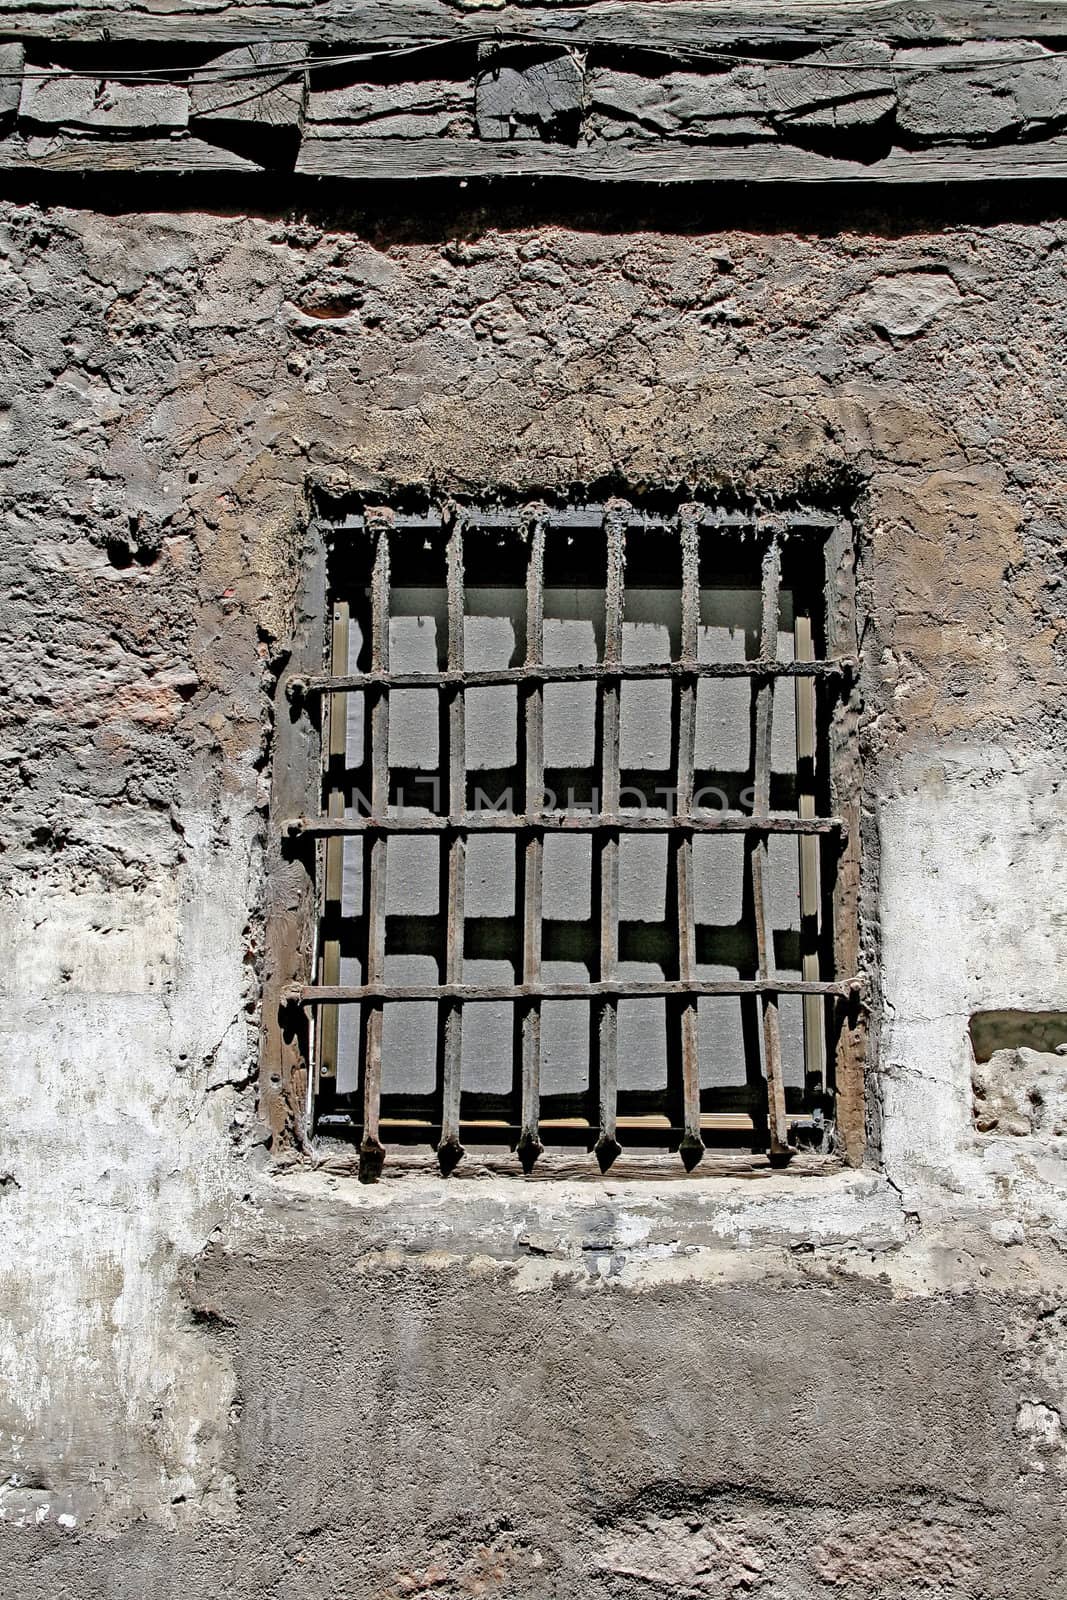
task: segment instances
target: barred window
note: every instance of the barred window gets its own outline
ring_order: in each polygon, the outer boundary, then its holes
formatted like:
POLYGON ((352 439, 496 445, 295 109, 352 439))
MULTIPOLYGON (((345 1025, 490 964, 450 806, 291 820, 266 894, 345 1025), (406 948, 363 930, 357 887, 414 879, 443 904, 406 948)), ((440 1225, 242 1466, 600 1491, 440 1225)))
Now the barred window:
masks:
POLYGON ((330 525, 324 669, 298 686, 322 711, 322 809, 288 821, 289 838, 315 844, 317 912, 313 968, 297 997, 309 1020, 312 1128, 359 1143, 361 1177, 374 1180, 386 1159, 436 1158, 443 1172, 496 1159, 528 1173, 547 1148, 610 1167, 664 1153, 691 1171, 709 1149, 739 1150, 785 1164, 799 1141, 831 1147, 841 1032, 856 996, 855 887, 838 881, 851 827, 841 815, 841 748, 854 676, 854 628, 843 611, 836 575, 852 549, 848 523, 828 513, 755 514, 687 501, 650 510, 615 500, 598 506, 367 508, 330 525))

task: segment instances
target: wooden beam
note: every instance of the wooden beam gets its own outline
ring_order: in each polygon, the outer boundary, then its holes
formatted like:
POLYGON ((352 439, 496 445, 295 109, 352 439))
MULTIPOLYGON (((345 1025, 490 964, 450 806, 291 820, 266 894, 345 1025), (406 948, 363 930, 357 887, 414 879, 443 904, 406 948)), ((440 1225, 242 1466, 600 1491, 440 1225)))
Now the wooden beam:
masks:
MULTIPOLYGON (((304 1147, 308 1059, 306 1029, 297 1025, 286 1000, 290 990, 310 968, 314 906, 313 872, 307 851, 289 851, 279 826, 270 830, 265 856, 263 996, 260 1053, 259 1115, 270 1131, 272 1149, 277 1152, 292 1145, 304 1147)), ((279 683, 274 703, 271 816, 281 818, 288 807, 304 805, 317 797, 321 778, 319 737, 308 718, 293 708, 279 683)), ((295 667, 310 670, 322 663, 326 577, 325 547, 318 524, 312 524, 294 598, 290 660, 295 667)))
POLYGON ((880 160, 868 163, 834 158, 786 144, 762 141, 747 145, 682 144, 666 140, 622 141, 576 147, 526 141, 511 144, 439 140, 305 139, 295 167, 299 176, 356 180, 511 177, 653 184, 716 182, 823 184, 926 184, 1062 178, 1067 176, 1067 136, 1059 135, 1044 141, 983 148, 947 144, 924 151, 894 150, 880 160))
POLYGON ((253 174, 265 171, 260 165, 228 150, 192 137, 128 140, 124 139, 51 137, 34 139, 31 144, 18 134, 0 141, 0 170, 53 173, 176 174, 253 174))
MULTIPOLYGON (((862 698, 855 690, 834 700, 829 726, 831 795, 843 822, 832 899, 833 947, 839 973, 862 974, 861 908, 872 887, 864 884, 861 800, 865 783, 860 738, 864 712, 862 698)), ((849 1165, 861 1166, 866 1154, 866 1084, 869 1018, 861 987, 834 1006, 833 1027, 834 1084, 836 1091, 836 1122, 844 1156, 849 1165)), ((852 529, 843 521, 829 544, 826 579, 827 647, 834 651, 844 646, 854 651, 858 640, 857 555, 852 529)))
MULTIPOLYGON (((983 148, 947 144, 924 151, 896 150, 872 164, 841 160, 770 141, 738 146, 687 145, 665 140, 570 147, 526 141, 515 145, 468 140, 402 139, 305 139, 295 166, 296 178, 360 182, 506 178, 580 181, 589 183, 666 185, 705 183, 854 186, 1000 183, 1067 179, 1067 135, 1042 141, 983 148)), ((58 137, 30 142, 15 134, 0 141, 0 173, 95 173, 113 175, 266 175, 266 168, 226 149, 194 138, 121 140, 58 137)))
POLYGON ((178 0, 157 9, 117 0, 92 6, 42 5, 31 13, 7 0, 4 33, 9 38, 99 42, 189 43, 228 46, 275 40, 354 45, 364 49, 429 39, 458 40, 534 38, 583 45, 596 41, 704 49, 740 38, 751 44, 785 42, 821 44, 837 38, 874 38, 916 43, 990 38, 1055 37, 1067 33, 1066 0, 947 0, 904 6, 889 0, 850 4, 843 0, 811 0, 805 5, 782 6, 771 0, 725 5, 699 0, 650 1, 604 0, 583 6, 507 4, 498 9, 459 11, 446 0, 337 0, 283 12, 273 5, 223 4, 194 13, 178 0))

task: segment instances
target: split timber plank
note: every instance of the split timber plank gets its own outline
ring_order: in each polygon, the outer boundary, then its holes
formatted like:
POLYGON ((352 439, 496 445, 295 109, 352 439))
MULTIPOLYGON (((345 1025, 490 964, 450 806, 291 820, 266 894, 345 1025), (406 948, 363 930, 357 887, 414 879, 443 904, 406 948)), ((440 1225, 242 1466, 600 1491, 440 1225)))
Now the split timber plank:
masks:
POLYGON ((226 150, 193 138, 137 140, 69 139, 59 137, 41 142, 42 148, 28 145, 20 136, 0 141, 0 171, 127 173, 255 174, 264 171, 258 164, 226 150))
MULTIPOLYGON (((270 1132, 273 1152, 305 1144, 304 1115, 307 1091, 306 1034, 287 1023, 285 997, 291 985, 309 970, 314 914, 313 874, 305 857, 293 857, 276 827, 269 834, 266 856, 259 1102, 259 1116, 270 1132)), ((272 815, 284 815, 286 808, 310 803, 318 792, 321 779, 321 753, 308 718, 289 716, 282 689, 278 692, 274 719, 275 743, 271 782, 272 815)), ((304 553, 291 637, 292 663, 310 670, 321 661, 326 587, 326 558, 324 542, 317 537, 304 553)))
MULTIPOLYGON (((470 141, 334 139, 305 141, 295 168, 298 176, 358 181, 498 177, 566 179, 605 183, 735 182, 817 184, 913 184, 1067 178, 1067 135, 1038 143, 1020 143, 985 149, 951 145, 924 152, 896 151, 877 163, 866 164, 837 160, 787 146, 681 147, 635 146, 573 149, 524 141, 521 145, 486 144, 470 141)), ((15 137, 0 141, 0 171, 129 174, 251 174, 266 169, 227 150, 194 139, 113 141, 57 138, 38 150, 15 137)))
POLYGON ((684 146, 646 142, 573 148, 527 141, 506 144, 471 141, 391 140, 381 149, 368 140, 305 140, 296 165, 298 175, 352 180, 387 179, 511 177, 582 180, 609 183, 725 182, 823 184, 913 184, 1062 178, 1067 175, 1067 135, 1040 142, 1010 144, 990 149, 948 144, 928 151, 894 151, 880 161, 866 164, 832 158, 791 146, 764 141, 744 146, 684 146))
POLYGON ((25 63, 25 51, 21 45, 14 43, 0 44, 0 122, 7 123, 17 114, 23 87, 23 75, 25 63))
POLYGON ((750 45, 779 41, 820 44, 838 38, 857 37, 916 43, 989 38, 1053 37, 1067 33, 1067 0, 946 0, 908 5, 881 0, 866 4, 834 0, 784 7, 771 0, 748 0, 748 4, 722 5, 693 0, 653 1, 601 0, 583 6, 508 4, 499 9, 462 11, 448 0, 327 0, 291 6, 224 4, 192 8, 176 0, 168 7, 113 0, 109 3, 39 5, 29 13, 21 0, 0 0, 0 31, 11 37, 92 42, 181 42, 195 35, 197 44, 233 45, 282 40, 328 44, 357 42, 359 49, 426 40, 505 39, 532 35, 548 42, 654 44, 670 48, 708 48, 741 38, 750 45))

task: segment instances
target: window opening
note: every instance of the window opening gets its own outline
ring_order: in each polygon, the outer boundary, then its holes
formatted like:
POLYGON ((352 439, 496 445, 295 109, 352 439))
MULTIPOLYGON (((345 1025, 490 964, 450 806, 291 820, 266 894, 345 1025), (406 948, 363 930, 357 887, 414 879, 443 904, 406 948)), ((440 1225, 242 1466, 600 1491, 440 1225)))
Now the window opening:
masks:
POLYGON ((288 834, 317 841, 317 968, 298 994, 315 1027, 313 1121, 317 1130, 359 1140, 362 1177, 377 1177, 388 1149, 422 1144, 449 1173, 467 1149, 514 1149, 528 1172, 547 1146, 591 1148, 606 1171, 622 1151, 675 1150, 688 1171, 708 1148, 747 1148, 786 1163, 799 1133, 826 1123, 836 1086, 835 1038, 858 983, 836 951, 835 878, 846 826, 833 812, 830 721, 853 684, 853 658, 827 652, 828 545, 841 520, 814 512, 758 517, 690 503, 653 515, 619 501, 600 506, 504 511, 454 505, 413 516, 375 507, 331 526, 329 623, 324 670, 298 686, 324 709, 321 812, 289 820, 288 834))

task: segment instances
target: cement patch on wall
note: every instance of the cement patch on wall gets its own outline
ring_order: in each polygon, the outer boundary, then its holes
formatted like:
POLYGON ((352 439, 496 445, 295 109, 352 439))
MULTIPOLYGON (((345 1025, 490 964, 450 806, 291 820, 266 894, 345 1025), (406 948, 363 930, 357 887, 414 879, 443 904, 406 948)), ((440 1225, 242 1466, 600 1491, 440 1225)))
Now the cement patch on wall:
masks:
POLYGON ((232 1161, 231 1121, 238 1107, 231 1080, 247 1080, 249 1040, 243 985, 226 953, 240 942, 247 913, 248 841, 205 875, 192 862, 132 889, 66 886, 57 872, 10 899, 3 917, 6 1109, 0 1152, 0 1373, 0 1520, 36 1524, 64 1518, 69 1526, 148 1514, 172 1525, 191 1515, 232 1516, 234 1484, 222 1461, 233 1392, 233 1372, 198 1332, 178 1286, 182 1261, 201 1250, 238 1201, 240 1176, 232 1161))
POLYGON ((979 1205, 997 1212, 1007 1198, 1018 1213, 1067 1242, 1067 1145, 1061 1137, 1006 1140, 982 1135, 974 1128, 969 1018, 980 1009, 1058 1009, 1067 1002, 1067 861, 1056 845, 1067 825, 1067 804, 1059 752, 950 749, 910 759, 888 778, 890 790, 879 806, 884 1027, 877 1080, 883 1115, 883 1153, 887 1172, 910 1197, 925 1181, 927 1209, 939 1188, 953 1214, 979 1205), (1046 909, 1035 916, 1035 899, 1046 909))

